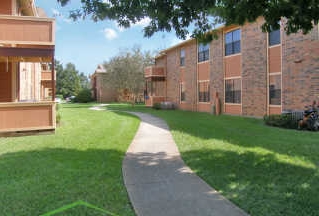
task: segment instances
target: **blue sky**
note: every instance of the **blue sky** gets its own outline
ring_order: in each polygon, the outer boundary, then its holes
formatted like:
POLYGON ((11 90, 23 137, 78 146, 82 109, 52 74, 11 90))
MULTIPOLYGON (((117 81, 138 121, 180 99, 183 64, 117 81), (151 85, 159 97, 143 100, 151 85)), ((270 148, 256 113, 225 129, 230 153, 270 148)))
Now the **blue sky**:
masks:
POLYGON ((77 70, 86 74, 92 74, 98 64, 103 62, 118 54, 120 50, 131 48, 136 45, 140 46, 142 50, 156 51, 161 50, 181 42, 175 35, 175 32, 168 33, 164 32, 157 33, 150 38, 143 37, 143 27, 148 21, 147 19, 127 29, 120 29, 114 21, 108 21, 92 22, 89 17, 85 20, 81 20, 74 22, 68 19, 69 10, 81 8, 80 0, 72 0, 66 7, 61 7, 56 0, 35 0, 36 5, 44 9, 48 16, 56 18, 56 30, 55 34, 56 40, 56 59, 65 64, 72 61, 76 66, 77 70))

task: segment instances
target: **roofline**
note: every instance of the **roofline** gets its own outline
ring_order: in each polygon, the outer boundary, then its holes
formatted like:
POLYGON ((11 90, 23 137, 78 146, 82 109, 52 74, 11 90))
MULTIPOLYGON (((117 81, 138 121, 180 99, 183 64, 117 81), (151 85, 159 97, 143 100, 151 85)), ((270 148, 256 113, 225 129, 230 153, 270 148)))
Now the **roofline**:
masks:
MULTIPOLYGON (((166 53, 172 50, 182 46, 188 43, 192 42, 197 39, 195 38, 191 38, 187 40, 185 40, 173 46, 166 49, 160 51, 160 52, 156 57, 155 55, 155 59, 160 58, 166 55, 166 53)), ((222 30, 227 27, 232 26, 232 25, 227 26, 223 24, 224 25, 222 25, 210 31, 218 31, 222 30)))

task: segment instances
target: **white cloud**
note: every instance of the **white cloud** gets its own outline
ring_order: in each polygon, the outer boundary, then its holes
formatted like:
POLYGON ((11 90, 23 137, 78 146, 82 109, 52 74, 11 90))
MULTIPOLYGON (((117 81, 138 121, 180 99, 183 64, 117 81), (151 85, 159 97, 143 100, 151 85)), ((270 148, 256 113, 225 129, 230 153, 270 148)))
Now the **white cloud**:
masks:
POLYGON ((106 28, 103 30, 104 36, 105 34, 106 39, 111 40, 112 40, 118 37, 118 35, 116 31, 110 28, 106 28))
MULTIPOLYGON (((150 23, 151 19, 147 17, 145 18, 144 18, 141 20, 135 23, 130 23, 130 27, 143 27, 143 28, 147 26, 150 23)), ((121 26, 119 26, 119 25, 115 20, 114 23, 116 27, 119 32, 123 32, 127 29, 121 26)))
POLYGON ((151 19, 149 17, 145 17, 147 18, 144 18, 138 22, 134 24, 131 25, 133 26, 138 26, 145 27, 150 23, 151 19))

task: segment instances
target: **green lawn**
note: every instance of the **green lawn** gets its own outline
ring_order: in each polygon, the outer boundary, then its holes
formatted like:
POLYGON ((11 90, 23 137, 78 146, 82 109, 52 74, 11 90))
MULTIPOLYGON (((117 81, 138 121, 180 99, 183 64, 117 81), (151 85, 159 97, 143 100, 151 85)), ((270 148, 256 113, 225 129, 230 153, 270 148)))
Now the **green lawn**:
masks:
POLYGON ((174 138, 185 162, 189 166, 208 183, 233 202, 253 216, 312 216, 319 215, 319 132, 314 132, 290 130, 270 127, 264 125, 262 120, 249 118, 226 116, 214 116, 209 114, 181 111, 158 111, 140 106, 132 107, 124 105, 112 105, 109 109, 126 110, 132 110, 152 113, 166 120, 170 127, 174 138))
MULTIPOLYGON (((61 110, 62 118, 62 123, 54 135, 46 135, 11 138, 0 138, 0 216, 32 216, 41 215, 59 208, 81 200, 118 215, 134 215, 126 190, 123 183, 121 168, 123 157, 137 129, 139 122, 138 118, 127 115, 118 115, 112 112, 94 111, 87 109, 93 104, 81 105, 75 104, 71 105, 64 105, 61 110)), ((77 206, 57 215, 106 215, 101 212, 93 210, 84 206, 77 206)))

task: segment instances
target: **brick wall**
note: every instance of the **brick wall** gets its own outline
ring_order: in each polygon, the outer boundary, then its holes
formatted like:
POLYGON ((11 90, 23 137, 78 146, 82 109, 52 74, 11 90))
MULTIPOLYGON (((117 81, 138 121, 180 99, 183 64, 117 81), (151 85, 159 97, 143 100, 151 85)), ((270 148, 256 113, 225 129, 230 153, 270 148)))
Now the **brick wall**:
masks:
POLYGON ((223 52, 224 54, 223 36, 222 32, 218 32, 218 39, 211 42, 210 50, 211 60, 210 75, 210 79, 211 95, 212 103, 215 104, 215 96, 217 92, 218 94, 221 105, 221 110, 223 110, 224 98, 224 65, 223 60, 224 62, 223 52))
POLYGON ((282 52, 283 58, 282 84, 283 100, 283 110, 292 109, 303 109, 305 105, 311 104, 313 100, 319 100, 319 38, 318 25, 309 34, 305 35, 301 33, 288 35, 283 34, 282 52))
POLYGON ((241 38, 242 68, 242 114, 249 116, 264 116, 267 112, 267 48, 267 34, 262 32, 260 27, 263 22, 260 18, 256 22, 247 24, 241 28, 241 38))
POLYGON ((168 51, 166 56, 167 58, 167 77, 166 75, 167 83, 167 101, 171 101, 177 105, 179 105, 179 85, 180 81, 179 66, 179 49, 176 49, 168 51))
POLYGON ((185 62, 185 76, 184 74, 186 85, 186 99, 187 105, 186 110, 190 110, 195 111, 196 107, 197 99, 196 91, 197 87, 196 79, 197 55, 197 45, 195 40, 185 45, 184 47, 186 51, 185 62))
POLYGON ((107 74, 105 73, 96 73, 96 98, 97 102, 113 102, 117 101, 118 94, 117 93, 114 89, 106 85, 104 80, 108 79, 107 78, 107 74))

